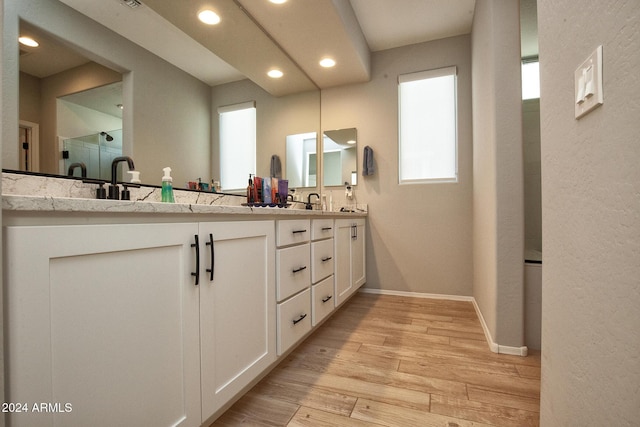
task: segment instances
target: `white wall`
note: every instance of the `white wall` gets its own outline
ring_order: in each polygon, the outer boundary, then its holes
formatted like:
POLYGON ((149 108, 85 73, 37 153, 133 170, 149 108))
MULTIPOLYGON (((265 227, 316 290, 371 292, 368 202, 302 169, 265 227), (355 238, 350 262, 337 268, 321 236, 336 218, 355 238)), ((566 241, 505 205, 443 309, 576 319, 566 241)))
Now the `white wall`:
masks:
MULTIPOLYGON (((470 296, 472 291, 472 138, 470 36, 461 36, 372 53, 372 77, 370 82, 322 90, 322 130, 356 127, 358 143, 357 163, 359 175, 355 193, 358 203, 368 203, 369 209, 367 237, 367 288, 412 292, 470 296), (398 75, 408 73, 451 66, 458 66, 458 155, 459 183, 398 185, 398 75), (376 173, 372 176, 362 176, 362 151, 367 144, 374 150, 376 173)), ((333 202, 343 204, 344 187, 333 187, 333 202)))
POLYGON ((555 0, 538 0, 538 11, 541 69, 542 207, 543 237, 543 292, 541 425, 545 427, 566 426, 637 426, 640 418, 640 168, 640 2, 636 0, 571 2, 555 0), (579 120, 574 119, 574 71, 599 44, 603 46, 604 105, 579 120))
POLYGON ((524 288, 523 284, 524 238, 524 219, 520 55, 519 2, 499 0, 477 0, 472 35, 473 89, 473 246, 474 269, 473 293, 495 344, 513 347, 524 346, 524 288))

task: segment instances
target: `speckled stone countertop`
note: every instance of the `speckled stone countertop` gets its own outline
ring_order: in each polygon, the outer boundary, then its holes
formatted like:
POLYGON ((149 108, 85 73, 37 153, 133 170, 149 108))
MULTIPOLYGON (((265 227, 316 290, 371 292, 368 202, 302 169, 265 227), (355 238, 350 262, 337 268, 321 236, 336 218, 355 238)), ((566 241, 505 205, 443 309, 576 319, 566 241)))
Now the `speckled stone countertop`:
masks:
POLYGON ((2 172, 2 209, 8 211, 54 212, 118 213, 197 214, 307 216, 311 215, 366 216, 367 205, 357 204, 358 212, 330 212, 326 211, 271 207, 254 207, 242 206, 245 198, 233 195, 174 189, 175 203, 161 203, 161 188, 152 186, 130 187, 131 201, 95 199, 97 184, 88 184, 79 179, 26 175, 17 173, 2 172))

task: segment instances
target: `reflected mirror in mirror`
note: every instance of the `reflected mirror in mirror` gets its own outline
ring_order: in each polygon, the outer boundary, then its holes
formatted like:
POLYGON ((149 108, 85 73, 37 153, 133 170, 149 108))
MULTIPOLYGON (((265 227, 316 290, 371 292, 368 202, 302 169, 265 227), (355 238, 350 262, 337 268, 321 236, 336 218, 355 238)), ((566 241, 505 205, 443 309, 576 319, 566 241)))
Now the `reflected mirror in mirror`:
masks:
POLYGON ((317 180, 317 152, 316 148, 317 136, 316 132, 310 132, 286 136, 286 177, 289 182, 289 188, 315 187, 317 180))
POLYGON ((323 136, 323 186, 342 186, 346 183, 353 185, 357 185, 357 132, 355 128, 349 128, 337 130, 324 131, 323 136))
MULTIPOLYGON (((111 178, 111 162, 123 153, 122 111, 120 107, 122 100, 122 82, 112 84, 61 97, 57 101, 57 134, 62 143, 61 150, 64 154, 60 163, 59 174, 67 174, 70 165, 77 163, 85 164, 86 176, 90 178, 107 180, 111 178), (85 135, 78 135, 84 132, 90 132, 85 135), (65 137, 72 134, 74 137, 65 137)), ((123 180, 123 168, 118 168, 118 180, 123 180)), ((75 176, 80 176, 80 172, 76 172, 75 176)))
POLYGON ((37 123, 39 127, 39 142, 58 141, 58 147, 45 147, 41 149, 19 141, 20 158, 28 158, 30 151, 44 153, 40 163, 43 167, 39 170, 21 162, 21 169, 66 175, 70 163, 81 162, 86 165, 88 177, 106 179, 111 173, 104 173, 108 168, 103 165, 122 154, 122 74, 94 62, 57 40, 47 32, 20 20, 20 33, 35 39, 40 44, 36 47, 20 46, 20 74, 19 111, 21 123, 37 123), (53 154, 67 151, 69 158, 50 158, 53 154), (108 133, 108 138, 100 133, 108 133))

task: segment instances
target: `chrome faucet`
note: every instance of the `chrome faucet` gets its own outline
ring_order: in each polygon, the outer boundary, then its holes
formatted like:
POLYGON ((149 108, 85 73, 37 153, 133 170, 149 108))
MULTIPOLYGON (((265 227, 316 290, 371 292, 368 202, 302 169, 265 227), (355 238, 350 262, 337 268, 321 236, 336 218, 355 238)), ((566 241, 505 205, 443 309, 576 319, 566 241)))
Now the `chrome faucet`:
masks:
POLYGON ((84 163, 80 162, 76 162, 71 164, 68 169, 68 176, 71 176, 70 177, 74 175, 74 169, 79 167, 80 169, 81 167, 81 177, 86 179, 87 175, 87 171, 86 166, 84 163))
POLYGON ((311 210, 312 209, 311 196, 316 196, 318 200, 320 199, 320 195, 317 193, 310 193, 308 196, 306 205, 305 209, 307 210, 311 210))
POLYGON ((131 171, 135 170, 134 162, 130 157, 126 156, 121 156, 113 159, 111 167, 111 184, 109 187, 109 192, 108 199, 118 200, 120 199, 119 194, 119 188, 117 184, 117 167, 118 163, 127 161, 128 166, 131 171))

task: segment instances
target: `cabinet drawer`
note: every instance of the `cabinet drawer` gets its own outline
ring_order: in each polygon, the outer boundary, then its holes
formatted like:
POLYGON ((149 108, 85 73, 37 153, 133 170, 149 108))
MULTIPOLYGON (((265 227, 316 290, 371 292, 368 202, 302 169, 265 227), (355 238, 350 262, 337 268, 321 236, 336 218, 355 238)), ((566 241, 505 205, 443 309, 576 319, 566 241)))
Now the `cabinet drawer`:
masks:
POLYGON ((305 288, 309 287, 311 283, 310 278, 311 263, 310 262, 310 246, 308 242, 307 244, 276 250, 276 270, 277 292, 277 301, 283 300, 305 288))
POLYGON ((294 344, 302 338, 305 334, 311 330, 311 309, 310 288, 284 302, 277 305, 277 321, 278 325, 277 336, 277 352, 280 356, 294 344))
POLYGON ((312 326, 315 326, 333 311, 335 307, 334 300, 334 276, 331 276, 317 284, 312 286, 312 326))
POLYGON ((334 235, 334 225, 332 219, 313 219, 311 222, 311 240, 318 240, 328 238, 332 238, 334 235))
POLYGON ((334 273, 334 243, 333 239, 329 239, 311 243, 311 273, 312 283, 316 283, 334 273))
POLYGON ((300 243, 308 242, 310 237, 310 219, 304 219, 302 220, 281 220, 276 222, 276 245, 280 247, 300 243))

